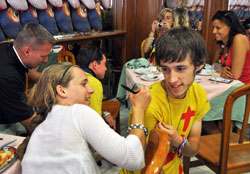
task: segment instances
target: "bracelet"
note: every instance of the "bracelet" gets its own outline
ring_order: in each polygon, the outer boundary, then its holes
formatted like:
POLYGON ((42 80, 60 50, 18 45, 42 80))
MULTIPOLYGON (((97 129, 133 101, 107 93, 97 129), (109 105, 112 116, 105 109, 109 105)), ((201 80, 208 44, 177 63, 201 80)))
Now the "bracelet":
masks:
POLYGON ((154 34, 155 35, 154 32, 151 31, 148 36, 149 37, 154 38, 154 34), (153 34, 151 34, 152 32, 153 34))
POLYGON ((103 118, 107 118, 105 117, 110 114, 110 112, 104 111, 102 115, 103 118))
POLYGON ((154 39, 154 37, 153 36, 149 36, 148 39, 151 38, 152 43, 154 39))
POLYGON ((143 130, 145 134, 146 138, 148 134, 148 130, 144 125, 138 124, 133 124, 129 126, 127 131, 127 135, 132 129, 134 129, 138 128, 143 130))
POLYGON ((174 148, 177 150, 178 154, 178 156, 181 156, 182 154, 182 150, 185 148, 186 144, 190 144, 189 143, 186 137, 182 135, 181 135, 183 139, 183 141, 178 148, 174 148))
POLYGON ((147 36, 150 37, 154 37, 154 34, 151 34, 151 33, 147 36))
POLYGON ((148 39, 146 39, 150 42, 151 46, 154 40, 154 37, 148 37, 148 39))

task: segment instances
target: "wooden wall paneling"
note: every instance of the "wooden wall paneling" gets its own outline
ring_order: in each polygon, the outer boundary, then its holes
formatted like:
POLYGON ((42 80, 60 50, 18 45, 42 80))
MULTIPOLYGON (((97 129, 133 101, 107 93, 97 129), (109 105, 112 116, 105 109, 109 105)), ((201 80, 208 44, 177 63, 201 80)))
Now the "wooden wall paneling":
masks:
POLYGON ((228 0, 222 0, 218 1, 212 0, 205 0, 204 8, 204 12, 202 26, 202 35, 206 42, 206 46, 208 54, 209 59, 208 62, 211 63, 213 62, 214 56, 215 51, 216 43, 215 39, 213 35, 213 28, 211 20, 213 16, 216 12, 218 10, 224 10, 228 9, 228 0))
POLYGON ((136 51, 135 58, 141 57, 140 54, 140 45, 142 41, 146 38, 145 33, 146 33, 151 30, 150 29, 148 30, 150 23, 150 12, 151 12, 147 4, 150 3, 144 0, 137 0, 136 13, 136 19, 137 21, 135 25, 136 33, 136 39, 134 43, 135 51, 136 51))
POLYGON ((127 31, 123 44, 119 41, 116 41, 114 45, 114 50, 119 51, 116 49, 125 49, 126 60, 116 60, 121 62, 121 66, 127 61, 136 58, 140 57, 140 45, 142 40, 146 38, 150 30, 152 21, 157 15, 161 8, 162 4, 162 0, 113 0, 113 25, 114 29, 119 29, 127 31))
POLYGON ((139 21, 136 18, 136 12, 137 0, 132 0, 134 1, 128 0, 126 0, 126 6, 127 4, 126 13, 127 15, 125 17, 127 21, 126 26, 127 35, 126 36, 126 43, 127 51, 126 56, 126 61, 130 60, 135 58, 136 51, 135 47, 136 37, 136 27, 135 29, 136 23, 139 21))
MULTIPOLYGON (((112 17, 113 29, 116 30, 122 30, 126 31, 126 18, 123 17, 126 16, 126 10, 125 12, 126 6, 124 8, 124 3, 125 5, 127 4, 123 2, 126 0, 112 0, 112 17)), ((113 54, 115 59, 113 63, 115 66, 119 66, 124 64, 125 60, 122 59, 122 57, 126 58, 126 37, 123 40, 119 39, 115 39, 113 40, 112 49, 112 56, 113 54)))
POLYGON ((112 1, 113 7, 112 5, 112 10, 113 16, 112 14, 113 25, 113 29, 121 29, 122 31, 123 27, 123 16, 124 12, 122 12, 126 9, 123 8, 123 3, 124 5, 123 1, 125 0, 118 0, 120 1, 114 0, 112 1))

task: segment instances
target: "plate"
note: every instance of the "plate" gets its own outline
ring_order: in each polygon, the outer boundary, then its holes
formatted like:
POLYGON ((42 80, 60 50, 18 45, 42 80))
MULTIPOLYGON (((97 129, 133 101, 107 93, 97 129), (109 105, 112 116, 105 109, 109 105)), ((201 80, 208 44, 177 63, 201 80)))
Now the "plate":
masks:
POLYGON ((153 73, 157 73, 158 71, 156 66, 150 66, 149 69, 149 71, 153 73))
POLYGON ((195 77, 194 82, 199 83, 201 80, 201 78, 195 77))
POLYGON ((211 73, 211 69, 202 69, 200 73, 197 74, 200 75, 209 76, 213 73, 211 73))
POLYGON ((148 73, 151 71, 147 68, 139 68, 134 70, 135 73, 143 75, 148 73))
POLYGON ((155 75, 151 76, 153 75, 147 76, 149 75, 142 75, 141 78, 142 80, 149 81, 155 81, 159 80, 159 76, 155 75))
MULTIPOLYGON (((10 153, 13 155, 12 159, 5 164, 1 167, 0 166, 0 173, 4 171, 12 165, 17 159, 16 148, 10 146, 6 146, 2 149, 0 150, 3 151, 1 150, 14 151, 14 153, 10 153)), ((1 166, 1 163, 0 165, 1 166)))
POLYGON ((209 64, 205 64, 204 68, 207 69, 211 69, 213 67, 209 64))
POLYGON ((209 80, 223 83, 230 83, 234 80, 231 79, 228 79, 220 77, 212 77, 210 78, 209 79, 209 80))

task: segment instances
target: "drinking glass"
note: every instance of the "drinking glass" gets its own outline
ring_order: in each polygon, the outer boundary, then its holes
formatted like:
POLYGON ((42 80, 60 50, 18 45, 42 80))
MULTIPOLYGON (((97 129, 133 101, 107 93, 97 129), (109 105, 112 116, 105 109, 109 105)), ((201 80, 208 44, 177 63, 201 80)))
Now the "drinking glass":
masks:
MULTIPOLYGON (((215 79, 219 77, 220 77, 221 69, 221 64, 219 63, 213 63, 211 67, 211 71, 212 75, 215 79)), ((213 84, 217 84, 217 82, 216 81, 212 81, 213 84)))

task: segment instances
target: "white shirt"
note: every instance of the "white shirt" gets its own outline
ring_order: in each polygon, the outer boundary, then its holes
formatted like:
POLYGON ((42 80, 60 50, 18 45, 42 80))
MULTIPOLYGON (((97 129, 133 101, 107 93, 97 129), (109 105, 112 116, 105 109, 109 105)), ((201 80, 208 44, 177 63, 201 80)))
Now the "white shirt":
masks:
POLYGON ((76 104, 71 106, 63 106, 59 105, 53 106, 52 110, 44 121, 36 128, 32 135, 22 162, 22 174, 64 174, 68 173, 77 174, 99 174, 100 172, 96 163, 88 146, 88 143, 103 157, 120 167, 130 170, 138 170, 143 168, 145 164, 144 159, 144 154, 141 142, 136 135, 130 135, 126 138, 122 137, 109 127, 97 113, 89 107, 85 105, 76 104))

